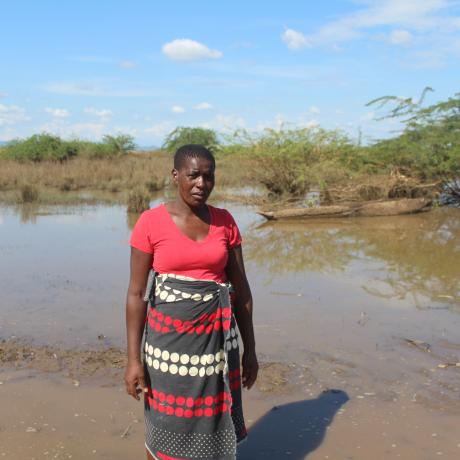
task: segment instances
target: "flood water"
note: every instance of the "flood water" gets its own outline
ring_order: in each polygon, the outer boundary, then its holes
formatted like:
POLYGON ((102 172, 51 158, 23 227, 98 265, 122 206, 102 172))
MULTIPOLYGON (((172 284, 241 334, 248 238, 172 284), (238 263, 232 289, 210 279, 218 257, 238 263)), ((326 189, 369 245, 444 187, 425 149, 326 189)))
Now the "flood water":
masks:
MULTIPOLYGON (((438 455, 453 459, 460 457, 460 363, 460 317, 460 209, 442 208, 418 215, 376 218, 330 219, 299 222, 267 223, 250 206, 215 202, 217 206, 226 207, 234 216, 242 232, 246 267, 254 298, 254 320, 260 361, 288 364, 293 368, 293 393, 297 399, 316 397, 323 389, 336 388, 357 404, 350 413, 354 421, 375 418, 387 437, 391 430, 384 421, 405 419, 408 426, 419 426, 431 433, 408 434, 380 449, 381 456, 366 454, 366 442, 362 441, 358 449, 342 438, 341 448, 349 448, 348 456, 319 456, 314 458, 382 458, 389 448, 386 458, 431 459, 438 455)), ((79 348, 97 344, 102 334, 107 344, 124 346, 124 304, 129 272, 129 235, 136 218, 127 214, 124 206, 82 206, 78 207, 17 208, 0 206, 0 340, 15 337, 35 343, 79 348)), ((160 196, 152 205, 162 201, 160 196)))

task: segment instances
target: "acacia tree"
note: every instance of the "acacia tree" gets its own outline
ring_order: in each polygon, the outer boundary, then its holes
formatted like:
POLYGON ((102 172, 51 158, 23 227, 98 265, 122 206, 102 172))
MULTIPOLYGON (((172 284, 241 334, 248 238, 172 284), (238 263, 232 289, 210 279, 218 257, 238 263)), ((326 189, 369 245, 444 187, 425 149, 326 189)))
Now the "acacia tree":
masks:
POLYGON ((177 127, 176 129, 167 135, 163 144, 162 148, 170 153, 174 153, 180 147, 187 144, 200 144, 207 148, 214 153, 219 143, 218 136, 214 130, 197 127, 177 127))
POLYGON ((114 136, 110 135, 103 135, 103 143, 107 144, 107 145, 111 146, 114 152, 119 155, 128 153, 130 150, 134 150, 136 147, 133 136, 126 134, 119 134, 114 136))
POLYGON ((409 171, 423 179, 443 179, 449 181, 460 176, 460 92, 444 101, 426 107, 422 106, 426 93, 433 90, 427 86, 418 102, 414 102, 412 98, 405 99, 394 96, 385 96, 371 101, 366 105, 380 104, 379 108, 389 103, 394 105, 390 111, 378 119, 395 118, 400 118, 405 126, 403 132, 398 136, 394 138, 377 142, 372 148, 376 157, 383 161, 387 166, 407 168, 409 171))

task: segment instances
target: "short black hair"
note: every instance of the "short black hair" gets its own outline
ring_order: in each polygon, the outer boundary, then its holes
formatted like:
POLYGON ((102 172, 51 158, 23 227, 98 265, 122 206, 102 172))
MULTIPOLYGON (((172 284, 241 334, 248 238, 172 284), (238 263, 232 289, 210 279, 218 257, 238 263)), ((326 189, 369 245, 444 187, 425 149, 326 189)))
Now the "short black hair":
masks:
POLYGON ((184 165, 186 160, 190 158, 199 158, 209 160, 215 168, 215 159, 211 151, 202 145, 198 144, 188 144, 180 147, 176 152, 174 156, 174 167, 177 171, 184 165))

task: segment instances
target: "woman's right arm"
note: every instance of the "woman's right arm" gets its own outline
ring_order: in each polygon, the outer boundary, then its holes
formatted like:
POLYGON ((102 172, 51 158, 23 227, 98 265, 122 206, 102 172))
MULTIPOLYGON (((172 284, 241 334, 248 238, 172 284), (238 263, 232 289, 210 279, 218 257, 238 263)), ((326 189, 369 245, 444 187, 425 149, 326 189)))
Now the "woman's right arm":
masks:
POLYGON ((130 280, 127 294, 126 311, 127 345, 127 350, 128 360, 125 373, 126 392, 139 401, 139 393, 148 391, 145 384, 144 370, 141 358, 141 346, 146 317, 146 313, 147 303, 143 300, 144 298, 148 275, 152 265, 152 254, 146 253, 131 246, 131 260, 130 265, 131 269, 130 280))

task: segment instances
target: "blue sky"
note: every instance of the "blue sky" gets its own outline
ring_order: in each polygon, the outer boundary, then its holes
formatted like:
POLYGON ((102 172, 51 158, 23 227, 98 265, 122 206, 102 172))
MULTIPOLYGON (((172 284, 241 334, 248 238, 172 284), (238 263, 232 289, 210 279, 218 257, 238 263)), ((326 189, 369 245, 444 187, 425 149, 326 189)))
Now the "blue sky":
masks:
POLYGON ((448 0, 372 0, 307 2, 303 1, 177 1, 173 2, 141 1, 26 1, 2 2, 0 34, 0 141, 46 131, 68 137, 100 139, 102 134, 131 133, 140 145, 160 145, 166 135, 177 126, 204 126, 226 133, 242 127, 254 132, 266 128, 319 126, 342 129, 355 138, 361 130, 366 141, 387 136, 398 131, 398 124, 390 120, 377 122, 375 108, 364 106, 371 99, 387 94, 417 98, 426 85, 435 88, 426 101, 432 103, 447 98, 460 90, 460 2, 448 0))

